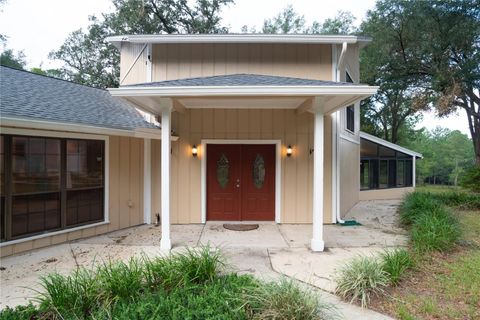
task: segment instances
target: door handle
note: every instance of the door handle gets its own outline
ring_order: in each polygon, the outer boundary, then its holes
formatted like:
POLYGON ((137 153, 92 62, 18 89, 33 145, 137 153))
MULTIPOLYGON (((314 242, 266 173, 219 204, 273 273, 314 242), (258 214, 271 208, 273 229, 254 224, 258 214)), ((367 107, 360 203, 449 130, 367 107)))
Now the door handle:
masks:
POLYGON ((240 179, 238 179, 237 178, 235 187, 238 188, 240 187, 240 179))

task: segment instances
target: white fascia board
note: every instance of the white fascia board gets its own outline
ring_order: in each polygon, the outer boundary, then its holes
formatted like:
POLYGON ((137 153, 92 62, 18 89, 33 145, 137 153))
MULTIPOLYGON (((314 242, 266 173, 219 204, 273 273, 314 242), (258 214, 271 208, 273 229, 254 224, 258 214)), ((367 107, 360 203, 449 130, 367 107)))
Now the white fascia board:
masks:
POLYGON ((118 136, 126 136, 144 138, 160 139, 160 134, 161 130, 157 129, 147 129, 149 131, 143 131, 146 129, 129 130, 117 129, 92 126, 75 123, 65 123, 46 121, 34 119, 25 119, 9 117, 2 117, 0 120, 0 127, 10 127, 26 129, 42 130, 46 130, 62 132, 70 132, 94 134, 118 136))
POLYGON ((362 131, 360 131, 360 138, 363 138, 370 141, 384 146, 395 150, 409 155, 413 157, 414 156, 423 159, 423 155, 419 153, 400 146, 398 145, 385 140, 374 136, 369 134, 362 131))
POLYGON ((146 96, 169 97, 186 97, 193 96, 197 97, 206 96, 314 96, 355 95, 367 97, 376 93, 379 87, 374 86, 362 86, 357 85, 353 86, 222 86, 218 86, 160 87, 132 87, 110 88, 108 90, 112 96, 125 97, 146 96))
POLYGON ((205 34, 189 35, 186 34, 182 35, 123 35, 107 37, 106 41, 111 43, 119 49, 122 42, 137 43, 156 43, 160 44, 171 43, 294 43, 299 44, 303 43, 308 44, 340 44, 345 43, 353 44, 357 43, 363 45, 372 41, 370 37, 364 37, 348 35, 322 35, 278 34, 205 34))

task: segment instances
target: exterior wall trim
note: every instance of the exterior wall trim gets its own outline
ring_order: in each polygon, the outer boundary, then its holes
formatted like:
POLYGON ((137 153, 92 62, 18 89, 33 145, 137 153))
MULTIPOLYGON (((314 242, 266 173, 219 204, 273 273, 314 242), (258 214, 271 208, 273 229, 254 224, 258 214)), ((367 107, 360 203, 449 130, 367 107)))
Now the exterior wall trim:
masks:
POLYGON ((202 139, 200 147, 202 152, 201 157, 201 223, 206 223, 207 199, 207 179, 206 172, 207 160, 206 145, 209 144, 272 144, 276 145, 275 182, 275 223, 281 223, 281 182, 282 177, 281 166, 281 140, 262 140, 258 139, 254 140, 242 139, 241 140, 235 139, 202 139))
POLYGON ((132 87, 108 88, 112 96, 125 96, 134 97, 138 96, 179 97, 189 97, 193 96, 197 97, 206 96, 302 96, 309 95, 314 96, 327 95, 355 95, 360 100, 376 93, 379 87, 375 86, 361 85, 340 85, 336 86, 186 86, 140 87, 130 86, 132 87))
POLYGON ((40 130, 49 130, 66 134, 72 133, 79 134, 101 134, 119 136, 125 136, 143 138, 159 139, 161 129, 157 133, 152 131, 153 129, 139 129, 134 131, 132 130, 119 129, 100 127, 76 123, 55 122, 32 119, 26 119, 6 117, 2 117, 0 123, 0 127, 2 127, 2 131, 6 129, 5 127, 9 127, 26 128, 22 130, 29 130, 33 132, 37 129, 40 130))
POLYGON ((104 170, 105 168, 104 187, 104 221, 99 222, 52 232, 46 232, 46 233, 0 243, 0 247, 11 245, 33 240, 84 229, 98 226, 110 223, 109 218, 109 162, 110 160, 109 137, 104 135, 97 135, 73 133, 57 132, 38 130, 29 130, 13 128, 2 128, 2 134, 37 136, 64 138, 89 139, 92 140, 103 140, 105 144, 105 163, 104 170))

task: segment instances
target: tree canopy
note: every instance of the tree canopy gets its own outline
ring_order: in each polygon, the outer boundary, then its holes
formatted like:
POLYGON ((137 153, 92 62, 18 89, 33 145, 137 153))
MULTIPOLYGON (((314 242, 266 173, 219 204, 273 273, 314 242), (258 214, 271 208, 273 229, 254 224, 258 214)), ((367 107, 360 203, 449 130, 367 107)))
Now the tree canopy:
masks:
POLYGON ((50 58, 63 61, 64 65, 60 70, 63 77, 69 80, 88 85, 101 88, 118 86, 119 72, 119 53, 113 46, 105 41, 107 36, 122 34, 133 34, 212 33, 223 33, 229 30, 225 27, 220 25, 221 20, 220 15, 221 9, 226 5, 233 3, 233 0, 198 0, 194 2, 185 0, 112 0, 115 9, 112 13, 104 14, 99 18, 92 16, 90 24, 86 31, 80 29, 70 34, 61 47, 50 54, 50 58))
POLYGON ((466 110, 477 162, 480 165, 480 1, 454 0, 423 1, 379 0, 374 9, 368 12, 366 21, 362 24, 361 33, 373 36, 373 43, 362 52, 362 81, 381 86, 379 93, 370 102, 370 117, 383 126, 384 119, 391 117, 389 124, 392 135, 383 135, 395 142, 395 131, 417 111, 433 108, 439 116, 447 116, 461 107, 466 110))

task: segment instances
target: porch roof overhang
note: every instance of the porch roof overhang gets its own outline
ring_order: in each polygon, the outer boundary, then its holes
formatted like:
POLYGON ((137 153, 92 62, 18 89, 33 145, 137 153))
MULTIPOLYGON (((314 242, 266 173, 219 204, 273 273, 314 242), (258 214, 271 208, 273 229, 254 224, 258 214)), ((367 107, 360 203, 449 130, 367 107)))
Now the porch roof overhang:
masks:
POLYGON ((176 111, 182 111, 186 109, 213 108, 248 109, 295 109, 299 112, 308 112, 312 110, 314 99, 320 99, 323 113, 330 114, 344 107, 355 103, 372 95, 377 91, 378 87, 363 85, 347 85, 343 84, 338 86, 332 85, 322 85, 312 86, 304 85, 282 86, 267 86, 183 86, 133 86, 108 89, 112 96, 119 97, 150 113, 159 114, 162 102, 169 98, 173 100, 173 106, 176 111))

